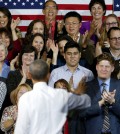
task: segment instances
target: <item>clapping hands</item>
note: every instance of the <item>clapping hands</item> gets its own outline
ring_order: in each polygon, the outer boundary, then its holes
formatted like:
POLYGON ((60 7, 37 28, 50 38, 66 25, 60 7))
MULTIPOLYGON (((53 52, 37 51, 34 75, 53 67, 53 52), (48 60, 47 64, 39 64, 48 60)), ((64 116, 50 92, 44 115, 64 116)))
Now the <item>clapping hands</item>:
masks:
POLYGON ((115 98, 116 90, 111 91, 113 92, 104 91, 102 95, 102 97, 104 101, 109 103, 110 104, 116 103, 115 102, 115 98))

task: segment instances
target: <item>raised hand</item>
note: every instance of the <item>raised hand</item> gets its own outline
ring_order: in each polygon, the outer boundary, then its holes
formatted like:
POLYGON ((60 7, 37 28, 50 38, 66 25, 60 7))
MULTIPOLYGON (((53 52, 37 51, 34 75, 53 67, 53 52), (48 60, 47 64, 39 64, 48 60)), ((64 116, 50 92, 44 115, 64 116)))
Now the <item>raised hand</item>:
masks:
POLYGON ((50 44, 50 47, 53 52, 53 53, 58 54, 58 49, 59 51, 58 47, 58 44, 55 45, 54 39, 50 44))
POLYGON ((20 20, 19 16, 16 20, 12 19, 11 25, 11 29, 12 33, 13 41, 16 41, 18 38, 19 37, 16 32, 16 28, 20 21, 20 20))
POLYGON ((83 35, 82 43, 82 47, 85 48, 87 47, 87 41, 88 33, 88 29, 83 35))
POLYGON ((104 41, 104 46, 108 48, 110 47, 110 45, 108 41, 104 41))
POLYGON ((20 19, 19 16, 16 20, 12 19, 11 24, 11 30, 15 30, 19 23, 20 23, 20 19))
POLYGON ((28 68, 24 65, 22 65, 22 72, 23 78, 27 79, 28 68))
POLYGON ((86 90, 86 85, 85 80, 86 82, 86 77, 83 77, 80 81, 77 87, 74 91, 75 94, 84 94, 86 90))
POLYGON ((97 24, 95 20, 93 20, 90 25, 90 31, 92 34, 95 33, 97 24))
POLYGON ((10 68, 11 70, 15 70, 15 63, 19 62, 18 61, 19 53, 10 63, 10 68))
POLYGON ((96 57, 100 55, 101 53, 102 55, 102 47, 99 42, 97 42, 95 50, 95 55, 96 57))
POLYGON ((98 37, 99 39, 100 35, 100 31, 102 24, 102 22, 100 21, 94 20, 91 22, 90 29, 91 34, 96 33, 96 34, 98 37))
POLYGON ((11 59, 13 60, 9 63, 15 65, 15 63, 17 63, 19 55, 19 54, 13 59, 11 59))
POLYGON ((49 37, 46 43, 47 53, 50 49, 50 45, 52 44, 52 39, 49 39, 49 37))
POLYGON ((64 26, 64 22, 65 21, 61 20, 56 21, 58 22, 57 27, 57 31, 58 33, 62 33, 62 30, 64 26))

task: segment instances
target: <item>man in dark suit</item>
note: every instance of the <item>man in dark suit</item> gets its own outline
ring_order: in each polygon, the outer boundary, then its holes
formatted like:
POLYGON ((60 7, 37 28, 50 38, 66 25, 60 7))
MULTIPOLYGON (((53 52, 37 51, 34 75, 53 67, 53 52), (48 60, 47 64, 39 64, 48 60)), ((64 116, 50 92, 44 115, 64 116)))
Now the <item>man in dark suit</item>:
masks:
POLYGON ((115 79, 112 79, 111 76, 112 71, 113 73, 114 67, 114 60, 108 53, 104 53, 99 56, 98 55, 96 68, 98 76, 98 77, 90 82, 87 83, 87 93, 90 97, 92 102, 91 107, 86 109, 87 110, 83 113, 79 113, 82 115, 80 116, 85 116, 86 121, 85 126, 86 124, 86 134, 120 134, 120 81, 115 79), (105 110, 107 106, 107 116, 105 110))

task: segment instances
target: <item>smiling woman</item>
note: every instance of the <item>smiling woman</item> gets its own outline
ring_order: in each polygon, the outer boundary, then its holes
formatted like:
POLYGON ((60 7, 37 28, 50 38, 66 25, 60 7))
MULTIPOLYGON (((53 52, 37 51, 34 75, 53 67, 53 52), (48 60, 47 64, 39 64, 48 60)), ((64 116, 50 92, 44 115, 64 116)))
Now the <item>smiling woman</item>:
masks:
POLYGON ((0 44, 0 77, 8 78, 7 77, 10 70, 10 68, 5 62, 6 57, 8 53, 8 51, 4 44, 0 44))
POLYGON ((1 125, 0 123, 1 127, 1 130, 7 134, 13 134, 16 121, 18 112, 16 111, 18 111, 17 104, 19 100, 20 97, 25 93, 31 90, 32 90, 30 86, 26 84, 21 84, 21 85, 16 88, 16 89, 12 91, 11 96, 11 100, 13 104, 13 105, 10 106, 5 108, 3 112, 1 120, 1 125))
POLYGON ((100 40, 100 46, 102 46, 102 48, 105 47, 109 47, 109 43, 107 37, 107 33, 111 27, 119 27, 120 29, 120 21, 118 17, 114 14, 108 14, 110 15, 106 16, 105 20, 103 22, 102 28, 102 32, 100 40))
POLYGON ((16 55, 20 52, 21 48, 21 44, 19 40, 18 39, 14 41, 13 41, 11 33, 5 28, 0 28, 0 43, 6 44, 4 45, 6 46, 8 50, 8 54, 6 58, 6 62, 8 65, 10 61, 14 58, 15 58, 16 55))
POLYGON ((14 71, 10 71, 9 76, 8 74, 7 82, 8 96, 9 96, 12 91, 16 88, 17 88, 17 86, 21 84, 26 83, 32 87, 33 84, 32 83, 31 79, 30 79, 28 71, 29 71, 29 65, 37 58, 37 54, 36 49, 32 46, 25 46, 21 51, 19 55, 18 63, 19 63, 18 69, 17 69, 14 71))
POLYGON ((37 58, 38 59, 42 59, 46 61, 47 57, 46 48, 45 47, 45 43, 44 36, 42 34, 38 33, 37 33, 33 35, 30 41, 31 42, 30 45, 34 46, 36 49, 38 53, 37 58))
POLYGON ((90 22, 86 22, 84 23, 83 21, 82 26, 80 29, 80 31, 83 35, 87 29, 89 31, 88 34, 88 38, 91 38, 94 42, 95 45, 96 43, 99 39, 100 37, 100 33, 102 25, 102 21, 103 17, 104 16, 106 12, 106 8, 105 1, 103 0, 91 0, 89 4, 89 9, 91 14, 93 18, 94 19, 90 22))
POLYGON ((10 26, 12 19, 12 17, 10 11, 8 9, 4 7, 0 7, 0 29, 1 27, 5 27, 9 30, 10 30, 10 26))
POLYGON ((31 21, 32 22, 28 25, 27 30, 25 37, 24 41, 23 39, 24 43, 25 44, 31 41, 32 36, 37 33, 39 33, 43 35, 44 35, 44 31, 45 27, 44 22, 39 19, 35 20, 31 21))

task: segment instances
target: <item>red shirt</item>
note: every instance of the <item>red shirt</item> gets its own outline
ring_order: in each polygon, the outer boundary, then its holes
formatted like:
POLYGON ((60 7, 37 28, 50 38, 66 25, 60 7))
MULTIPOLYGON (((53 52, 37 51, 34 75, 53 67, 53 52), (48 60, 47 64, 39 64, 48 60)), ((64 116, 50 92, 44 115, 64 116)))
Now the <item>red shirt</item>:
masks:
POLYGON ((19 52, 20 52, 22 47, 21 44, 20 40, 18 39, 15 41, 13 41, 13 48, 10 50, 8 50, 8 54, 6 58, 6 59, 9 63, 13 58, 14 60, 15 56, 17 56, 19 52))

